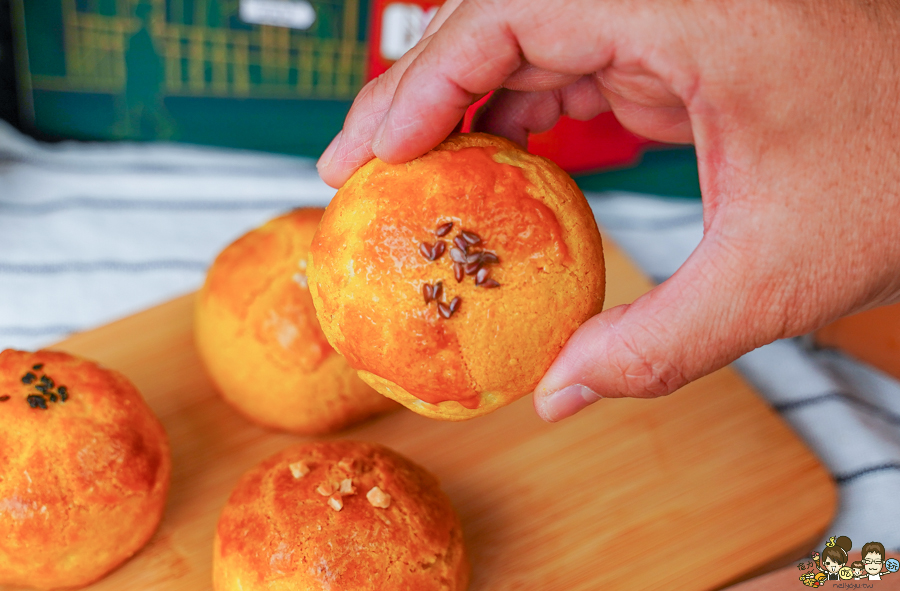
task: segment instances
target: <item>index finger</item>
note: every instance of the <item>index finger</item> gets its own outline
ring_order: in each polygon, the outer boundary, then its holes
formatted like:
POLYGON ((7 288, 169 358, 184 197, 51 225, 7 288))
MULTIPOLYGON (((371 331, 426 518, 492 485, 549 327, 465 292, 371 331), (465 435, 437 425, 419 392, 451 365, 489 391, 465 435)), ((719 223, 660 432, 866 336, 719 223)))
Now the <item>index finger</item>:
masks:
POLYGON ((502 85, 525 61, 537 67, 563 74, 588 74, 605 67, 612 58, 613 37, 606 34, 614 30, 612 19, 603 17, 593 1, 558 1, 536 3, 527 1, 470 0, 461 4, 404 72, 390 106, 373 138, 372 148, 375 155, 388 162, 401 162, 417 157, 441 142, 450 132, 476 98, 502 85))

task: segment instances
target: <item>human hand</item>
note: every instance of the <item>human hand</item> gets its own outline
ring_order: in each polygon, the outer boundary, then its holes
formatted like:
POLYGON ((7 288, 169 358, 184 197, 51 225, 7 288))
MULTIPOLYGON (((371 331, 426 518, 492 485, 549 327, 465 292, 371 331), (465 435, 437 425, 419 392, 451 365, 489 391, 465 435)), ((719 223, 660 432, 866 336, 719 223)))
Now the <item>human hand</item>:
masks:
POLYGON ((478 130, 497 133, 524 144, 528 133, 549 129, 561 114, 586 120, 609 108, 628 129, 654 140, 695 143, 704 207, 704 238, 692 255, 671 278, 629 305, 615 307, 590 319, 573 335, 535 390, 535 408, 546 421, 563 419, 601 397, 653 397, 666 394, 775 339, 807 333, 840 316, 900 299, 900 71, 900 9, 896 2, 739 0, 733 2, 660 0, 654 2, 575 0, 459 0, 442 7, 421 43, 359 94, 340 134, 319 160, 323 180, 337 187, 374 155, 389 162, 406 161, 434 147, 452 131, 469 105, 489 91, 501 87, 475 125, 478 130))

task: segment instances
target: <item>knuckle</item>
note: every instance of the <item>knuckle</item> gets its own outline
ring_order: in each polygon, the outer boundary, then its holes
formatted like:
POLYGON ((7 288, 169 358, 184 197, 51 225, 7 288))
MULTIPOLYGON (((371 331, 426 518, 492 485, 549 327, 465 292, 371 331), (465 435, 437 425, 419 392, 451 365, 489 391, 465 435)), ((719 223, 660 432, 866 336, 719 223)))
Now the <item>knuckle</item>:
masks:
POLYGON ((621 347, 617 347, 617 354, 611 361, 618 375, 618 379, 625 396, 640 398, 652 398, 667 395, 681 387, 689 381, 679 367, 666 356, 658 356, 648 353, 648 349, 637 342, 634 337, 623 336, 621 340, 621 347))

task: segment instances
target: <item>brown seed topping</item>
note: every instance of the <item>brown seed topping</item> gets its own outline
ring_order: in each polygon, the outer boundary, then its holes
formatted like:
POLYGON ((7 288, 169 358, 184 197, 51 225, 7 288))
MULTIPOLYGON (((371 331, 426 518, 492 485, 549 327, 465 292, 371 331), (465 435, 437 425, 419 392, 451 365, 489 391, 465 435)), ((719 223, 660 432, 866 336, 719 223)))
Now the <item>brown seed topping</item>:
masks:
POLYGON ((452 229, 454 224, 453 222, 448 222, 441 225, 436 229, 436 234, 438 237, 442 237, 449 233, 452 229))
POLYGON ((477 285, 481 285, 487 278, 490 271, 486 268, 482 268, 477 272, 475 280, 477 285))
POLYGON ((330 483, 324 483, 319 485, 319 486, 316 490, 317 493, 323 496, 328 496, 333 493, 333 489, 330 483))
POLYGON ((340 511, 343 507, 343 502, 339 496, 335 495, 330 497, 328 501, 329 506, 336 511, 340 511))
POLYGON ((391 497, 376 486, 369 490, 366 495, 367 499, 372 506, 379 508, 388 508, 391 501, 391 497))
POLYGON ((464 270, 466 275, 473 275, 480 270, 482 264, 479 260, 475 262, 464 264, 464 270))
POLYGON ((458 295, 451 300, 449 306, 449 310, 451 314, 455 313, 459 308, 461 304, 461 299, 458 295))
POLYGON ((5 402, 9 400, 11 396, 7 395, 2 395, 4 396, 0 396, 0 402, 5 402))
POLYGON ((496 288, 500 286, 500 285, 496 280, 492 279, 488 278, 490 279, 487 279, 479 285, 482 287, 487 288, 496 288))
POLYGON ((484 251, 481 253, 482 257, 482 262, 485 264, 494 264, 499 263, 499 259, 495 253, 488 251, 484 251))
POLYGON ((467 263, 482 262, 483 258, 483 252, 478 252, 467 255, 466 260, 467 263))
POLYGON ((453 241, 454 245, 464 253, 468 252, 469 243, 461 236, 456 236, 453 241))
POLYGON ((452 313, 449 306, 441 302, 437 304, 439 313, 443 318, 448 319, 451 317, 452 313))
POLYGON ((456 262, 453 264, 454 276, 458 283, 462 281, 464 277, 464 268, 462 264, 456 262))
POLYGON ((450 248, 450 256, 453 261, 457 263, 464 264, 466 263, 466 255, 464 251, 460 249, 456 248, 450 248))
POLYGON ((440 300, 443 293, 443 286, 442 281, 438 281, 434 286, 433 293, 433 299, 440 300))
POLYGON ((430 251, 431 256, 430 260, 436 260, 442 256, 446 250, 446 244, 442 241, 438 241, 430 251))
POLYGON ((470 244, 475 245, 481 243, 481 237, 473 232, 463 230, 460 234, 463 239, 470 244))
POLYGON ((434 290, 432 284, 425 283, 422 290, 424 299, 426 304, 430 303, 434 297, 434 290))
POLYGON ((429 260, 433 260, 432 257, 432 245, 428 243, 420 243, 419 251, 422 256, 429 260))

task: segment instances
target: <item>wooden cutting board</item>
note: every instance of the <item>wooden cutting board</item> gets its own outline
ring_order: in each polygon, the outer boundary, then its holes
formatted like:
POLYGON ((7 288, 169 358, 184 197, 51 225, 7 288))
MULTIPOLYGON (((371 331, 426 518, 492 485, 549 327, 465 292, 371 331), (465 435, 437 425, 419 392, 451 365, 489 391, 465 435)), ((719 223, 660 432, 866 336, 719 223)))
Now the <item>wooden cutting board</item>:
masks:
MULTIPOLYGON (((530 396, 483 418, 461 423, 436 422, 403 410, 342 433, 341 437, 382 442, 436 473, 460 514, 473 566, 471 591, 693 589, 715 589, 803 555, 825 532, 835 509, 836 492, 830 477, 800 440, 729 367, 660 400, 603 400, 574 417, 551 426, 535 416, 530 396)), ((264 430, 247 422, 216 396, 192 347, 191 296, 184 297, 62 342, 53 347, 90 357, 125 373, 137 384, 170 435, 174 463, 171 493, 162 526, 145 549, 91 590, 201 591, 210 589, 211 545, 217 517, 237 477, 258 461, 301 439, 264 430)), ((651 286, 619 250, 607 242, 608 302, 610 306, 632 301, 651 286)))

